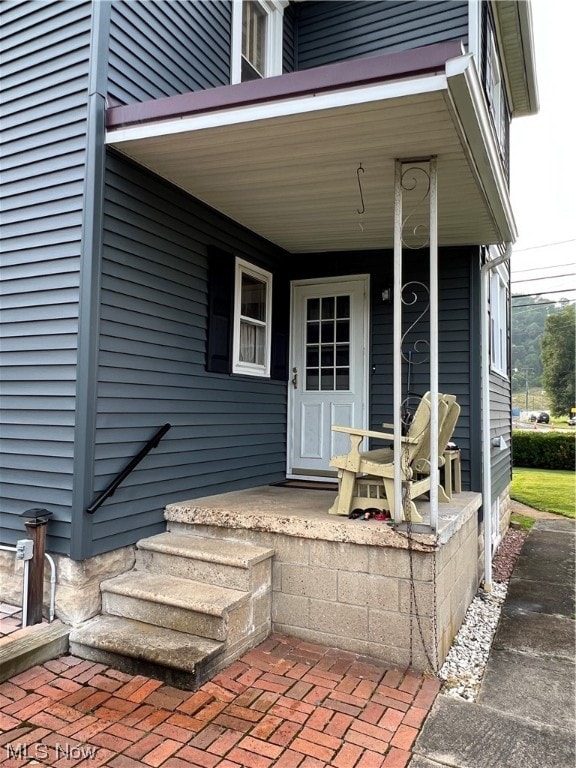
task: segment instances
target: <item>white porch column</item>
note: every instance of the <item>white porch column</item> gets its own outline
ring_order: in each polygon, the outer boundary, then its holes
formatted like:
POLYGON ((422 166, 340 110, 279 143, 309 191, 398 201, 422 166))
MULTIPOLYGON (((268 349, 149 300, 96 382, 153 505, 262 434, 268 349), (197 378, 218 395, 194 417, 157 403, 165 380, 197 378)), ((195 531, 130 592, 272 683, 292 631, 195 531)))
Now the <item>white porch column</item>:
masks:
POLYGON ((431 488, 430 493, 430 525, 435 533, 438 528, 438 506, 439 456, 438 435, 439 431, 438 414, 438 377, 439 373, 438 352, 438 311, 439 307, 438 296, 438 247, 437 224, 437 157, 432 157, 429 164, 430 180, 430 254, 429 258, 430 264, 430 390, 431 394, 430 471, 431 488))
MULTIPOLYGON (((438 347, 438 292, 437 161, 436 157, 413 160, 396 159, 395 164, 394 219, 394 304, 393 327, 394 354, 393 363, 394 455, 400 458, 402 454, 401 432, 403 335, 402 328, 402 248, 419 249, 429 247, 429 302, 430 320, 428 341, 431 403, 430 456, 430 526, 435 533, 438 527, 439 444, 438 391, 439 360, 438 347), (404 220, 404 194, 416 192, 409 203, 413 206, 404 220), (423 191, 414 178, 421 174, 427 181, 427 188, 423 191), (404 227, 410 231, 411 242, 406 242, 404 227), (427 230, 427 236, 421 241, 422 229, 427 230), (404 182, 404 174, 410 178, 409 182, 404 182)), ((394 518, 397 525, 403 518, 401 463, 399 459, 394 462, 394 518)))
POLYGON ((402 373, 402 227, 402 163, 399 159, 395 162, 394 217, 394 269, 393 292, 394 299, 393 310, 393 412, 394 434, 394 455, 396 459, 394 463, 394 507, 393 514, 396 525, 400 524, 403 519, 403 507, 400 457, 402 453, 401 434, 402 373))

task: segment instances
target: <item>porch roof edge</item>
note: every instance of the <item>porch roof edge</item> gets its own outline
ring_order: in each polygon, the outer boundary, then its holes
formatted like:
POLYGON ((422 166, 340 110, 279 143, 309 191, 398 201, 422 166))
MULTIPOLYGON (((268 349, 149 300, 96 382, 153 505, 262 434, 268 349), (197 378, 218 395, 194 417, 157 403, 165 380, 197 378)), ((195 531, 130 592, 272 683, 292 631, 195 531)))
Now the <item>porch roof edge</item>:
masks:
POLYGON ((500 242, 515 242, 518 234, 511 203, 508 183, 498 148, 498 142, 485 99, 482 92, 482 88, 473 57, 468 54, 454 58, 446 64, 446 72, 448 90, 447 95, 448 103, 454 114, 455 124, 459 127, 462 143, 490 210, 496 227, 500 235, 500 242))
POLYGON ((262 103, 288 99, 347 88, 360 87, 380 82, 410 78, 435 72, 443 73, 447 61, 462 54, 461 42, 454 41, 338 63, 269 78, 181 94, 170 97, 108 108, 106 115, 106 124, 108 131, 132 125, 148 123, 262 103))

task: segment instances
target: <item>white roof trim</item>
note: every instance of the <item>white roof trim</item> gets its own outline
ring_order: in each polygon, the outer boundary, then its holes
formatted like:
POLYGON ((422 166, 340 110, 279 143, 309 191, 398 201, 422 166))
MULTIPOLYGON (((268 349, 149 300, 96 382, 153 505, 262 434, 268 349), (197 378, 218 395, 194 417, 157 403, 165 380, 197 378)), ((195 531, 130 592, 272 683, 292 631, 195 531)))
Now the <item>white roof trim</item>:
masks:
POLYGON ((471 163, 475 169, 478 183, 482 189, 503 242, 515 242, 517 235, 517 229, 511 205, 507 181, 481 84, 472 54, 450 59, 446 64, 446 74, 448 86, 449 105, 453 111, 457 123, 460 127, 461 139, 467 150, 471 163))
POLYGON ((496 35, 498 39, 506 88, 513 117, 532 115, 539 111, 539 101, 535 60, 531 0, 491 0, 496 30, 496 35), (514 51, 518 53, 522 63, 521 67, 512 65, 510 59, 514 51))

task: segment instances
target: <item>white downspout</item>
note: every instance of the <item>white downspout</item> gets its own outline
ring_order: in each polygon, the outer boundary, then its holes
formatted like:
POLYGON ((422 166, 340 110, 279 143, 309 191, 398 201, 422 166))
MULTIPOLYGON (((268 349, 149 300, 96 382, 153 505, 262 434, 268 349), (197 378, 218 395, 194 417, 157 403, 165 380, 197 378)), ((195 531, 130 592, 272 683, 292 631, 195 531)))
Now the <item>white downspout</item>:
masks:
POLYGON ((482 319, 481 330, 481 383, 482 453, 482 493, 484 513, 484 589, 490 592, 492 588, 492 509, 491 486, 491 452, 490 429, 490 394, 489 383, 490 361, 490 348, 489 307, 488 303, 490 271, 499 265, 510 260, 511 256, 511 244, 507 242, 505 252, 501 256, 485 263, 481 268, 480 307, 482 319))

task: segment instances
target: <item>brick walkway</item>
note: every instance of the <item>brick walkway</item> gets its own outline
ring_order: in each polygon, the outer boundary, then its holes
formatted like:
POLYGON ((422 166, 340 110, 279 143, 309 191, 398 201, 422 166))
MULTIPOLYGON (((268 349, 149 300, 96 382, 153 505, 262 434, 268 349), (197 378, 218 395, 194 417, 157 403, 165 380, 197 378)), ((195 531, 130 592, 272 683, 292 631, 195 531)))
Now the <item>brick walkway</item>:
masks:
POLYGON ((12 634, 20 629, 22 625, 22 611, 21 607, 11 605, 6 603, 0 602, 0 639, 12 634))
POLYGON ((30 669, 0 685, 0 762, 6 768, 17 768, 34 763, 62 768, 96 768, 103 765, 119 768, 269 768, 404 768, 410 760, 412 745, 438 691, 440 681, 408 670, 400 670, 347 653, 275 634, 192 694, 146 677, 129 675, 69 655, 30 669))

